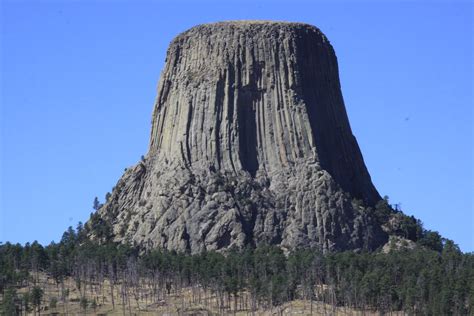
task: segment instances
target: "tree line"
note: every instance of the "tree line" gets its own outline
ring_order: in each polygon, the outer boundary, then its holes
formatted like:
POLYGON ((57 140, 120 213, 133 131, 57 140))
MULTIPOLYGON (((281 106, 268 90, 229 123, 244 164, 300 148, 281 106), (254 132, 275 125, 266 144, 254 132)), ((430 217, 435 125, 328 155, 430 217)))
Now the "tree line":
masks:
POLYGON ((412 315, 465 315, 473 313, 474 295, 474 257, 472 253, 462 253, 452 241, 445 240, 435 249, 426 248, 426 240, 420 239, 415 249, 403 249, 387 253, 377 252, 346 252, 325 254, 313 249, 296 250, 286 254, 280 248, 268 246, 240 250, 232 249, 226 253, 206 252, 194 255, 156 249, 144 252, 132 246, 110 242, 100 243, 92 241, 86 237, 83 226, 79 225, 77 229, 69 228, 58 243, 52 243, 44 247, 36 242, 24 245, 7 243, 0 245, 0 275, 1 311, 6 315, 13 315, 39 310, 40 305, 62 303, 67 312, 68 297, 71 285, 64 282, 68 278, 73 279, 75 288, 80 292, 80 303, 85 309, 92 308, 106 301, 123 310, 124 314, 131 314, 131 308, 140 309, 149 304, 166 302, 169 296, 187 289, 191 292, 186 299, 191 303, 212 306, 222 312, 242 310, 254 311, 274 307, 296 299, 306 300, 311 308, 314 301, 324 302, 333 308, 342 306, 359 310, 377 310, 381 312, 402 311, 412 315), (42 286, 38 276, 43 273, 54 279, 60 294, 49 302, 44 302, 42 286), (27 293, 17 293, 17 289, 26 287, 30 289, 27 293))

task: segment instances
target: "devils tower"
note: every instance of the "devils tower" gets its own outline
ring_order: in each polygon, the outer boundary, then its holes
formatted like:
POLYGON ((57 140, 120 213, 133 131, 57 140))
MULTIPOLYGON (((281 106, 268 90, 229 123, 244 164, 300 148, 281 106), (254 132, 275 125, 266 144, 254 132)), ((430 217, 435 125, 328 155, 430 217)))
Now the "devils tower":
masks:
POLYGON ((333 48, 323 33, 314 26, 298 23, 255 21, 231 21, 196 26, 177 36, 170 44, 158 88, 158 94, 153 112, 151 134, 148 153, 138 164, 126 171, 115 187, 109 199, 97 214, 112 228, 114 241, 127 242, 146 248, 160 248, 194 253, 206 250, 216 250, 265 244, 278 245, 285 249, 312 247, 330 251, 352 249, 374 249, 384 243, 387 237, 369 208, 381 199, 372 182, 349 124, 340 87, 337 59, 333 48))

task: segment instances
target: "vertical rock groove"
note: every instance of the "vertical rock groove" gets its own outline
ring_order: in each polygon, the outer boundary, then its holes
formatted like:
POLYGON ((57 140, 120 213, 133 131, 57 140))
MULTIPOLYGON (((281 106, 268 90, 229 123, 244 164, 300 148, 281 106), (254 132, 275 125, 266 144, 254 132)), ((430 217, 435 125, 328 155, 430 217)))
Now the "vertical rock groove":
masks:
POLYGON ((263 243, 275 243, 285 248, 304 247, 319 247, 324 250, 376 248, 387 238, 365 208, 354 206, 353 199, 362 199, 369 207, 381 198, 372 183, 356 140, 351 131, 340 87, 336 54, 325 36, 317 27, 301 23, 257 21, 230 21, 196 26, 176 37, 170 44, 158 88, 158 94, 153 113, 149 149, 146 159, 127 171, 117 185, 109 202, 100 210, 100 214, 112 220, 116 240, 147 246, 194 252, 263 243))
POLYGON ((255 107, 258 106, 259 98, 254 95, 258 93, 255 86, 251 84, 248 84, 240 89, 240 95, 237 102, 238 114, 239 147, 239 154, 242 168, 247 171, 254 177, 258 169, 257 149, 257 132, 255 111, 255 107))

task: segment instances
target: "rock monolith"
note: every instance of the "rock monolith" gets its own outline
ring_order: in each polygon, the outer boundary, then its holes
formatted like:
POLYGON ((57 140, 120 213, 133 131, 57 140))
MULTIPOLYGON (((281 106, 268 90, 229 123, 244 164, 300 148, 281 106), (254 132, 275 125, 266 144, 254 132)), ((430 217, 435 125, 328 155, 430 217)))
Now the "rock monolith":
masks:
POLYGON ((170 44, 158 88, 158 95, 153 110, 149 151, 137 165, 128 169, 116 185, 110 197, 97 214, 110 226, 114 241, 127 242, 146 248, 161 248, 194 253, 206 250, 219 250, 264 244, 274 244, 288 250, 303 247, 312 247, 327 251, 354 249, 373 249, 386 243, 387 237, 369 208, 381 199, 371 180, 356 140, 351 131, 341 92, 336 55, 326 36, 316 27, 301 23, 258 21, 230 21, 196 26, 176 37, 170 44))

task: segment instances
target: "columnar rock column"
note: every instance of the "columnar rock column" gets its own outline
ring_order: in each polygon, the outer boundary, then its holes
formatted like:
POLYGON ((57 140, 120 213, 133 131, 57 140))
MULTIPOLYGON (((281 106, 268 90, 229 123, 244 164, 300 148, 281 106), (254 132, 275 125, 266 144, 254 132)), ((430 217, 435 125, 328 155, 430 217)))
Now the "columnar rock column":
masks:
POLYGON ((320 30, 307 24, 257 21, 234 21, 197 26, 177 36, 170 45, 158 89, 158 96, 153 113, 150 146, 146 159, 126 172, 114 190, 112 197, 100 211, 101 216, 112 224, 116 240, 132 242, 147 247, 157 247, 194 252, 263 243, 278 244, 285 248, 316 247, 327 250, 375 248, 387 239, 374 221, 369 210, 354 199, 362 200, 367 207, 381 199, 372 183, 356 141, 350 128, 340 88, 337 61, 333 48, 320 30))

